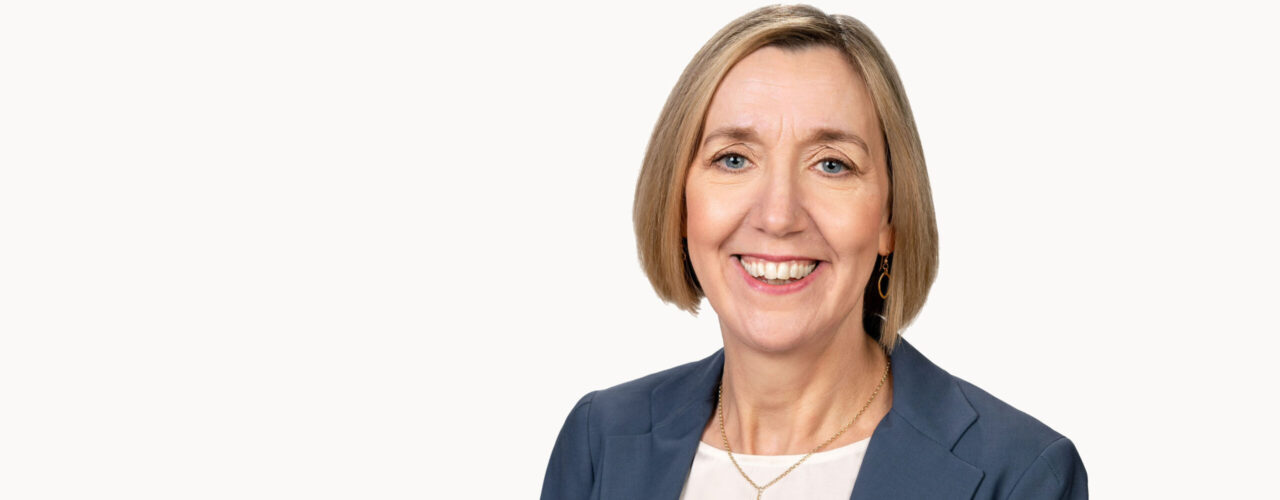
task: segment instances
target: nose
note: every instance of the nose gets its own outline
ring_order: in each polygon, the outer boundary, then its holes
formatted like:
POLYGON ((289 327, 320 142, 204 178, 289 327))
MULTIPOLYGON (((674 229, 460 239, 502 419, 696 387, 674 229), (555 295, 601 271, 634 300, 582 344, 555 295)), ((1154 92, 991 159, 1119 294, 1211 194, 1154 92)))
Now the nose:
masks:
POLYGON ((806 229, 807 219, 802 209, 800 194, 796 180, 789 168, 773 168, 762 180, 763 184, 757 191, 757 198, 752 221, 755 227, 765 233, 775 237, 784 237, 806 229))

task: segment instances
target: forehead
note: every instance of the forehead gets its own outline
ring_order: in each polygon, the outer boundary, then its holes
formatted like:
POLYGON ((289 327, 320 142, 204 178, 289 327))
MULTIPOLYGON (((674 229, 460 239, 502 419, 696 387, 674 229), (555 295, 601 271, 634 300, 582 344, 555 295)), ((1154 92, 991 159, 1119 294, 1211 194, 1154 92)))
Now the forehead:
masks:
POLYGON ((772 47, 764 47, 750 54, 733 66, 717 88, 707 113, 705 131, 719 125, 752 126, 764 132, 765 137, 776 137, 784 126, 802 134, 804 130, 823 127, 851 130, 869 139, 878 136, 878 124, 874 107, 863 80, 840 51, 831 47, 819 46, 793 51, 772 47))

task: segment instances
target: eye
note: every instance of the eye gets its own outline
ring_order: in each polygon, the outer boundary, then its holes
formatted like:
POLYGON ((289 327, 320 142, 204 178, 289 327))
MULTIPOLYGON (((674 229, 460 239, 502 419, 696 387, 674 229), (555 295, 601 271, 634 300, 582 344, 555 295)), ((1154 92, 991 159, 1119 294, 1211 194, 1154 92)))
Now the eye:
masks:
POLYGON ((852 169, 843 162, 833 158, 825 158, 819 163, 818 168, 824 173, 830 175, 839 175, 852 169))
POLYGON ((728 170, 733 171, 743 170, 747 165, 747 159, 741 155, 734 153, 726 153, 716 158, 712 163, 718 163, 728 170))

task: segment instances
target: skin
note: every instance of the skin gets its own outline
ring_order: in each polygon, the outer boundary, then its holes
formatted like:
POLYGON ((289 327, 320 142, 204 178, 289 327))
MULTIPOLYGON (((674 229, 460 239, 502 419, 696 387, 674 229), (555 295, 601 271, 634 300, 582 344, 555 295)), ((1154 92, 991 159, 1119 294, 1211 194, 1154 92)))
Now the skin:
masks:
MULTIPOLYGON (((686 234, 692 266, 720 322, 726 358, 722 387, 726 432, 735 453, 770 455, 807 453, 839 431, 864 405, 882 376, 887 356, 861 326, 863 292, 880 256, 893 250, 893 228, 889 221, 887 157, 877 114, 863 80, 836 48, 818 47, 792 52, 767 46, 747 56, 730 70, 713 96, 695 158, 686 178, 686 234), (770 295, 751 288, 740 272, 737 254, 799 255, 822 262, 806 289, 786 295, 770 295), (867 148, 846 141, 811 140, 821 127, 859 136, 867 148), (727 126, 752 129, 753 137, 712 136, 727 126)), ((828 450, 867 438, 892 405, 891 376, 872 405, 838 440, 822 448, 828 450)), ((723 449, 718 418, 712 415, 701 440, 723 449)))

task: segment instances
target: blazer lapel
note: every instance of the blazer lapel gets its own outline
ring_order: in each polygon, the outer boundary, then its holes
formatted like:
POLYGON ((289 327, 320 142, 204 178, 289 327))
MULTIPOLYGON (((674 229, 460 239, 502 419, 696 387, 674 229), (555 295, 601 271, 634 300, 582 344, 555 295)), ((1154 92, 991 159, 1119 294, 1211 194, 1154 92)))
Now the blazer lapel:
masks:
POLYGON ((690 470, 705 425, 715 409, 715 394, 723 369, 723 349, 698 363, 689 375, 669 381, 654 388, 650 401, 651 420, 654 424, 651 432, 637 435, 606 436, 602 464, 600 500, 633 500, 678 499, 690 470))
POLYGON ((957 458, 950 450, 977 417, 951 376, 927 359, 905 340, 900 340, 890 356, 894 387, 894 400, 890 411, 880 422, 873 433, 850 498, 856 500, 895 498, 970 499, 985 475, 979 469, 957 458))
POLYGON ((851 495, 851 500, 898 498, 970 499, 984 476, 982 471, 958 459, 948 451, 916 430, 907 422, 891 411, 877 427, 870 442, 851 495))

